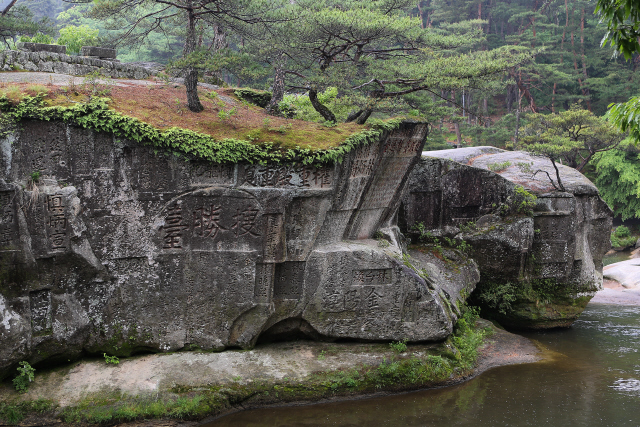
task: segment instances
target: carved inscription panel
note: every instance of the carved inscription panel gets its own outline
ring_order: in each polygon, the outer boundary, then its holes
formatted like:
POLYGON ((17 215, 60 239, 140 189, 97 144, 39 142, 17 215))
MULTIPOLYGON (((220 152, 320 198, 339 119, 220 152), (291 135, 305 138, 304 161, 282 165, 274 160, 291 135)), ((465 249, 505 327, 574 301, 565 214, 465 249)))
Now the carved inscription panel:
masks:
POLYGON ((275 269, 275 264, 269 263, 262 264, 256 264, 256 277, 254 289, 254 298, 256 303, 267 303, 271 302, 273 288, 275 269))
POLYGON ((17 221, 15 205, 15 193, 12 191, 8 191, 4 192, 0 192, 0 251, 5 250, 17 245, 18 235, 17 221))
POLYGON ((235 165, 227 164, 222 165, 203 162, 195 162, 191 168, 191 185, 231 185, 234 183, 235 165))
POLYGON ((48 242, 48 247, 51 252, 59 252, 67 250, 69 246, 69 233, 70 229, 65 209, 68 200, 61 194, 54 194, 45 196, 46 227, 48 242))
POLYGON ((50 335, 52 332, 52 318, 51 295, 51 291, 46 289, 44 290, 34 291, 29 293, 30 301, 32 335, 37 336, 50 335))
POLYGON ((299 300, 302 296, 302 291, 304 283, 305 262, 285 262, 276 265, 275 270, 274 293, 274 299, 279 300, 291 299, 292 300, 299 300))
POLYGON ((70 176, 69 165, 69 157, 66 136, 66 125, 59 123, 42 123, 37 126, 26 126, 20 137, 20 143, 26 146, 23 150, 24 159, 20 162, 22 169, 21 174, 28 175, 35 171, 38 171, 45 175, 54 175, 59 179, 65 179, 70 176))
POLYGON ((298 164, 294 165, 239 165, 242 175, 241 186, 266 187, 277 187, 309 189, 329 189, 333 188, 334 180, 334 168, 330 166, 317 168, 316 166, 298 164))
MULTIPOLYGON (((205 250, 262 250, 266 235, 269 230, 273 235, 279 224, 277 216, 269 222, 263 214, 263 209, 255 199, 240 192, 221 195, 219 191, 213 190, 174 200, 166 205, 161 214, 164 221, 159 229, 162 249, 183 251, 187 248, 205 250)), ((277 245, 269 248, 277 251, 277 245)))

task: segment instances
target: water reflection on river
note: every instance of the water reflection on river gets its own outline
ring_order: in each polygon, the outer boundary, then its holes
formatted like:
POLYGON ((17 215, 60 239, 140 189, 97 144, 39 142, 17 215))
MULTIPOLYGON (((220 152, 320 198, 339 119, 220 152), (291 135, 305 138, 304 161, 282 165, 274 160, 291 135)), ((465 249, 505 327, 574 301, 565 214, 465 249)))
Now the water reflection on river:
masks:
POLYGON ((247 411, 221 418, 208 426, 458 426, 640 426, 640 307, 632 307, 590 304, 572 328, 564 330, 525 334, 546 346, 554 356, 548 361, 531 364, 495 368, 466 383, 453 387, 357 401, 332 403, 312 406, 275 408, 247 411))

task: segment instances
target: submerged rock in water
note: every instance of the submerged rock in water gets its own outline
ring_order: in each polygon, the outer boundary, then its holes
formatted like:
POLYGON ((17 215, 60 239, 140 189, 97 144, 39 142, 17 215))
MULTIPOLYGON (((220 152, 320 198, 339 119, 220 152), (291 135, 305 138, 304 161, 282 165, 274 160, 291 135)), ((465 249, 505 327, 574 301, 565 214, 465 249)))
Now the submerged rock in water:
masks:
POLYGON ((548 159, 521 152, 510 152, 491 147, 470 148, 427 152, 411 174, 408 192, 404 195, 399 222, 403 232, 411 234, 414 241, 421 240, 429 245, 464 246, 470 257, 477 262, 481 273, 481 280, 472 296, 473 301, 483 307, 483 315, 497 319, 507 326, 515 328, 545 328, 570 326, 602 284, 602 259, 610 247, 611 211, 598 194, 597 188, 584 176, 572 168, 558 165, 566 192, 554 189, 555 171, 548 159))
POLYGON ((375 141, 352 150, 341 164, 316 167, 300 164, 212 164, 159 153, 139 143, 57 122, 23 121, 19 131, 0 141, 0 199, 2 215, 0 238, 0 374, 19 361, 66 360, 85 353, 123 355, 144 351, 166 351, 253 346, 258 339, 272 340, 298 338, 426 341, 447 338, 457 318, 457 303, 472 291, 479 277, 475 264, 461 256, 454 265, 428 253, 411 262, 401 252, 402 237, 396 225, 396 214, 409 172, 418 160, 428 130, 425 124, 406 122, 375 141))

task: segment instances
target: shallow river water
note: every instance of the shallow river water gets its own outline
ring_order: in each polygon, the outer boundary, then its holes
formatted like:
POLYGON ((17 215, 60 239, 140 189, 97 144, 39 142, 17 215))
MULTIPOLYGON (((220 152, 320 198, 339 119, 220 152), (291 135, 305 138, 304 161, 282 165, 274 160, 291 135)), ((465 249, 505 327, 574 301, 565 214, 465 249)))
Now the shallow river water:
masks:
POLYGON ((530 338, 539 341, 549 350, 547 360, 537 363, 494 368, 467 382, 453 387, 362 400, 296 407, 286 407, 252 410, 229 415, 209 424, 208 427, 239 426, 526 426, 640 426, 640 306, 590 304, 572 328, 548 332, 525 334, 530 338))

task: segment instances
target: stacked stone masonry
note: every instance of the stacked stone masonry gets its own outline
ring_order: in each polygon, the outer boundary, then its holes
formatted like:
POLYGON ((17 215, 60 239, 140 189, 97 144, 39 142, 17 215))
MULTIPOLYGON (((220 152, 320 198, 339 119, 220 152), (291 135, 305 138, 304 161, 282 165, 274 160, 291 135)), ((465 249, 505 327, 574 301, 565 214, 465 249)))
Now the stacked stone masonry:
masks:
POLYGON ((113 78, 144 79, 156 74, 145 68, 112 61, 94 58, 42 51, 37 52, 5 50, 0 52, 0 68, 5 71, 20 70, 57 73, 62 74, 81 76, 97 71, 103 75, 113 78))
POLYGON ((30 121, 21 123, 21 130, 1 142, 0 199, 2 214, 0 236, 0 367, 4 372, 21 360, 37 361, 74 358, 86 352, 124 355, 139 351, 171 351, 194 348, 252 347, 260 337, 280 337, 298 333, 311 338, 420 341, 445 339, 456 320, 455 308, 461 297, 472 291, 480 276, 474 262, 462 258, 456 267, 431 256, 417 261, 433 279, 428 283, 403 263, 395 218, 410 171, 419 159, 428 126, 409 122, 375 142, 355 150, 340 164, 318 167, 299 165, 210 164, 157 153, 143 145, 61 123, 30 121), (385 244, 372 238, 379 231, 386 237, 385 244), (36 184, 30 177, 34 170, 42 175, 36 184))

